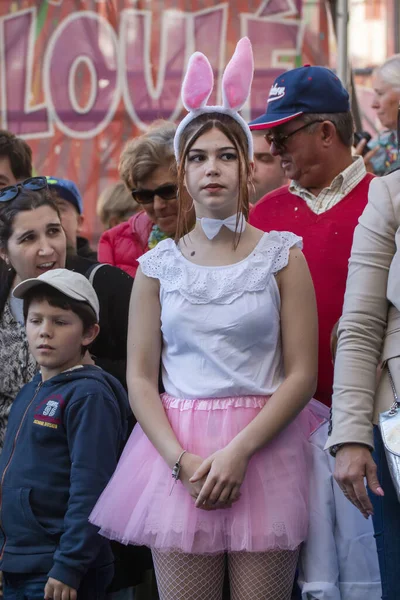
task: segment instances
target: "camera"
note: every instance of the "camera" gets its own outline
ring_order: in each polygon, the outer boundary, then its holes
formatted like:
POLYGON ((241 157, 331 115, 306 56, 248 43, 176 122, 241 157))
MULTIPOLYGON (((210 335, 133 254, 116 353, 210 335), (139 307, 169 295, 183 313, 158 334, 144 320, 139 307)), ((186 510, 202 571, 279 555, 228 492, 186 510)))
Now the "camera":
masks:
POLYGON ((354 146, 356 147, 363 139, 367 139, 367 143, 362 153, 363 156, 371 150, 371 149, 368 145, 368 143, 371 139, 371 135, 367 132, 365 131, 361 131, 363 132, 355 132, 354 135, 354 146))

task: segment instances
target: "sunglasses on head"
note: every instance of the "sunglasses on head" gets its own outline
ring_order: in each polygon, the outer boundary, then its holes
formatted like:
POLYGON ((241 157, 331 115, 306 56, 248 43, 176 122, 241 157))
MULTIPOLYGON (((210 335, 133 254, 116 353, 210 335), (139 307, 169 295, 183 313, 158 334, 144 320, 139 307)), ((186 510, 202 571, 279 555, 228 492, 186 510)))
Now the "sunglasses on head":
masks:
POLYGON ((132 198, 139 204, 150 204, 154 202, 154 198, 156 195, 165 200, 172 200, 177 198, 178 189, 177 185, 171 184, 167 184, 157 188, 153 190, 143 189, 135 189, 131 190, 132 198))
POLYGON ((13 200, 18 196, 22 189, 36 191, 47 188, 47 182, 46 177, 40 177, 35 177, 29 178, 20 183, 2 188, 0 191, 0 202, 8 202, 13 200))

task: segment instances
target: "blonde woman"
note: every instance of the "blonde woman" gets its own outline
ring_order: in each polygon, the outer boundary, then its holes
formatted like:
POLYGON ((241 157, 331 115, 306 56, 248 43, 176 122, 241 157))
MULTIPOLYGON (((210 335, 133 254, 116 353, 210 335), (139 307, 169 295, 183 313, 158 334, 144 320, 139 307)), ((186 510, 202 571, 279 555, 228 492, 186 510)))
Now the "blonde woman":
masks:
MULTIPOLYGON (((141 210, 128 220, 105 232, 100 239, 98 253, 99 261, 119 267, 135 277, 138 266, 138 258, 154 247, 162 240, 175 236, 178 216, 177 183, 177 171, 173 145, 176 124, 165 121, 156 121, 145 134, 128 142, 120 158, 119 170, 120 176, 141 210)), ((190 225, 194 225, 194 211, 191 207, 188 214, 190 225)))

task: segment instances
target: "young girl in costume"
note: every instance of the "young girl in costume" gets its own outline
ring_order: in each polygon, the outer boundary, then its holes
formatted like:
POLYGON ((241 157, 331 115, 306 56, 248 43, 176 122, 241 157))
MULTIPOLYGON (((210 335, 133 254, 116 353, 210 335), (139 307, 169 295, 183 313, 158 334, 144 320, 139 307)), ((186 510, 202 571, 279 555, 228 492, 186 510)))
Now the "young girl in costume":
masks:
POLYGON ((183 102, 189 113, 178 128, 174 146, 179 167, 180 198, 185 187, 193 199, 197 220, 193 230, 182 237, 191 202, 181 202, 177 240, 166 239, 141 258, 131 303, 133 319, 129 332, 128 383, 132 407, 138 421, 114 475, 90 517, 105 536, 128 543, 148 545, 152 549, 161 600, 221 600, 225 561, 227 555, 232 600, 289 600, 299 549, 307 534, 307 459, 309 415, 305 406, 315 390, 317 367, 317 320, 313 285, 301 249, 301 239, 291 233, 263 233, 247 224, 248 189, 252 168, 252 140, 249 128, 237 112, 247 99, 252 79, 253 63, 250 41, 241 39, 222 79, 224 106, 205 106, 213 87, 213 71, 205 56, 197 52, 191 58, 182 91, 183 102), (166 394, 158 395, 158 377, 160 353, 166 394))

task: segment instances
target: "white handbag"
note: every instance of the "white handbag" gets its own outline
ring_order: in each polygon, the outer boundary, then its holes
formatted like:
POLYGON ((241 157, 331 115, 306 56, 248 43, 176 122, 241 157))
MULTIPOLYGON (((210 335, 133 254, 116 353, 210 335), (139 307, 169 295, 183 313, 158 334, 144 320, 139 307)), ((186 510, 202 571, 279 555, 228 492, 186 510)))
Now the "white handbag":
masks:
POLYGON ((394 398, 394 401, 390 409, 379 414, 379 425, 384 446, 389 469, 396 492, 399 501, 400 503, 400 401, 397 393, 395 384, 391 372, 387 363, 388 375, 394 398))

